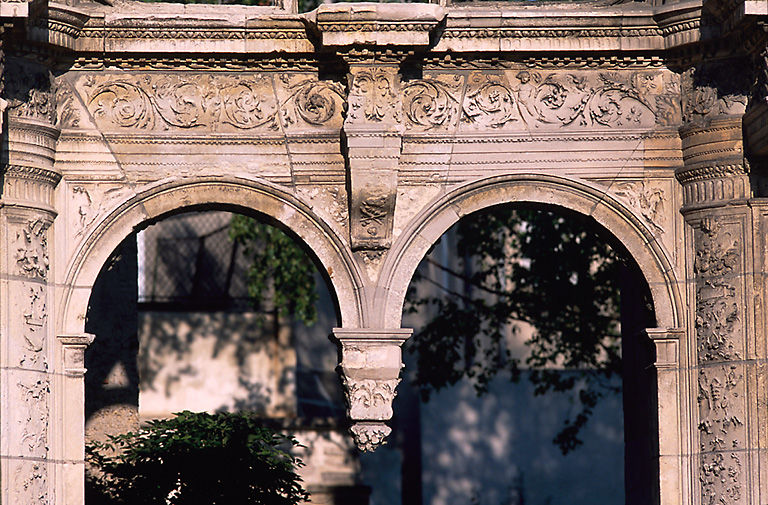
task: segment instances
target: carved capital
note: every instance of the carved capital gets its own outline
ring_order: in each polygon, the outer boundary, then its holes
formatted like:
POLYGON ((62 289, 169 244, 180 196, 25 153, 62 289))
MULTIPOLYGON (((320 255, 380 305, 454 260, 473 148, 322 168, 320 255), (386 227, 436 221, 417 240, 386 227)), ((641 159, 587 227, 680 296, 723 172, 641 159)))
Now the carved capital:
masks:
POLYGON ((399 374, 402 367, 401 345, 413 332, 409 329, 340 329, 336 328, 333 335, 340 341, 342 361, 339 368, 346 391, 348 406, 348 415, 352 424, 351 430, 358 446, 362 450, 371 451, 383 443, 384 439, 392 430, 384 424, 393 416, 392 403, 396 394, 396 387, 400 381, 399 374))
POLYGON ((706 63, 690 69, 683 74, 681 81, 683 119, 684 125, 697 124, 706 124, 710 119, 726 116, 740 116, 744 114, 747 104, 751 82, 748 72, 734 71, 739 68, 750 68, 746 61, 722 60, 706 63))
POLYGON ((63 348, 63 364, 64 372, 67 376, 74 377, 83 377, 86 372, 84 364, 84 357, 86 348, 93 342, 96 335, 85 333, 84 334, 68 335, 60 335, 57 337, 63 348))
POLYGON ((677 369, 679 366, 680 355, 679 350, 680 341, 686 331, 682 328, 648 328, 642 331, 644 335, 651 340, 655 348, 655 360, 654 365, 658 370, 665 369, 677 369))

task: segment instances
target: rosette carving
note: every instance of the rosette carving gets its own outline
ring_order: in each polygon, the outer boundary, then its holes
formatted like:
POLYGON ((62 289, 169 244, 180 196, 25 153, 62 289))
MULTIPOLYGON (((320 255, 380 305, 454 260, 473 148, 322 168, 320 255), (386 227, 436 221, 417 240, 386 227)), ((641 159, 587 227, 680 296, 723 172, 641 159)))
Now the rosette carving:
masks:
POLYGON ((338 83, 330 81, 319 81, 313 78, 306 78, 292 84, 289 74, 282 74, 280 79, 286 87, 288 92, 288 98, 282 101, 281 106, 282 117, 287 124, 296 124, 299 120, 314 126, 322 126, 336 118, 340 118, 341 104, 344 97, 344 91, 338 83))
POLYGON ((187 129, 203 128, 215 131, 231 127, 237 130, 250 130, 263 127, 274 130, 278 129, 276 104, 270 81, 266 78, 258 76, 246 77, 218 76, 162 76, 146 75, 137 77, 109 80, 100 84, 90 81, 85 84, 90 89, 88 106, 97 121, 103 124, 126 128, 154 130, 187 129))

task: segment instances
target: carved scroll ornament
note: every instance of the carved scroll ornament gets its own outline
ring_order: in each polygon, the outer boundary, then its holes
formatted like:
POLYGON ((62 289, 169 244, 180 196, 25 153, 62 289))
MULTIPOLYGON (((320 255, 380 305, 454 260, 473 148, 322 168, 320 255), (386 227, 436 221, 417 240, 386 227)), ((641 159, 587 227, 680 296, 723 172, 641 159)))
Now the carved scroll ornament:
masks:
POLYGON ((588 128, 638 128, 651 126, 659 122, 676 122, 680 116, 675 110, 677 97, 674 86, 659 74, 600 73, 596 78, 590 74, 547 72, 521 70, 515 73, 474 72, 470 74, 464 86, 458 75, 453 75, 453 82, 446 73, 441 79, 432 77, 408 83, 404 89, 403 107, 409 129, 426 129, 450 126, 460 109, 460 122, 477 128, 504 129, 512 128, 518 130, 588 128))
POLYGON ((112 79, 98 83, 91 77, 84 86, 89 89, 87 105, 98 122, 123 128, 146 130, 160 130, 207 128, 214 130, 231 128, 235 130, 250 130, 263 127, 272 130, 278 130, 277 111, 271 81, 263 76, 236 77, 232 76, 143 75, 112 79))

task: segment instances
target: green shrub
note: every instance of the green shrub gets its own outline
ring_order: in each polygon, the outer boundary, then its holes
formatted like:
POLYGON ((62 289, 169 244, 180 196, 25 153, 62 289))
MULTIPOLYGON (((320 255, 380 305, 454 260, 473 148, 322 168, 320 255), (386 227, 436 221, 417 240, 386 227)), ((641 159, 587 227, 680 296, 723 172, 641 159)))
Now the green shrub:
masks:
POLYGON ((171 419, 153 421, 138 431, 110 437, 107 443, 90 443, 86 445, 86 460, 93 470, 88 495, 93 501, 95 497, 114 505, 294 505, 308 498, 295 471, 303 463, 288 452, 297 442, 292 438, 260 425, 259 419, 248 413, 228 413, 212 414, 183 411, 171 419))

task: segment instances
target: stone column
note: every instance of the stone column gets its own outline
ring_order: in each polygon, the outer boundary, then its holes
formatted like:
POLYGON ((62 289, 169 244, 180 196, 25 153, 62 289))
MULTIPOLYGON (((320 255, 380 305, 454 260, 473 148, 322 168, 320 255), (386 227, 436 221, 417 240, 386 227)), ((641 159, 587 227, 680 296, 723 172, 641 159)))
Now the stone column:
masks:
POLYGON ((364 451, 372 451, 383 443, 385 438, 391 433, 391 428, 386 424, 393 416, 392 403, 396 394, 396 388, 400 380, 399 376, 402 365, 401 345, 413 332, 409 329, 344 329, 338 328, 333 330, 334 336, 340 341, 341 357, 340 371, 346 392, 348 407, 348 417, 352 423, 350 429, 359 448, 364 451))
POLYGON ((756 222, 751 197, 749 166, 744 159, 742 117, 746 107, 748 83, 739 81, 744 76, 732 69, 745 67, 742 62, 721 61, 691 70, 684 76, 683 103, 685 124, 680 130, 685 166, 675 173, 684 190, 683 214, 688 225, 686 233, 688 296, 691 301, 689 318, 693 344, 688 351, 693 366, 689 377, 692 412, 692 503, 706 505, 763 505, 768 497, 760 492, 767 484, 760 474, 765 474, 766 425, 765 405, 768 399, 765 376, 766 341, 767 334, 762 312, 763 303, 755 272, 764 269, 766 251, 755 250, 756 222))
POLYGON ((8 103, 8 118, 4 132, 8 147, 3 151, 2 190, 0 202, 0 342, 0 477, 2 484, 0 499, 4 505, 43 505, 55 502, 54 487, 59 447, 54 432, 59 420, 55 414, 52 398, 56 380, 55 343, 53 337, 53 303, 51 226, 57 213, 53 208, 53 192, 61 177, 53 168, 55 147, 59 132, 55 125, 54 95, 47 70, 22 61, 9 59, 6 63, 5 98, 8 103))

